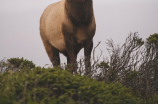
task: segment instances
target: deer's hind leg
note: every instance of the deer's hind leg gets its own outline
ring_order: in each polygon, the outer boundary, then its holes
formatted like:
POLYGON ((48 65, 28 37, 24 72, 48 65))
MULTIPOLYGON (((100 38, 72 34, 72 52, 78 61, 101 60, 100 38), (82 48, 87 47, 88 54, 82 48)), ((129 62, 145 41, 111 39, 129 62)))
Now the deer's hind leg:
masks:
POLYGON ((53 46, 47 41, 43 41, 45 48, 46 51, 48 56, 49 56, 49 58, 51 61, 53 65, 53 67, 56 67, 60 65, 60 59, 59 54, 59 50, 57 49, 53 46))

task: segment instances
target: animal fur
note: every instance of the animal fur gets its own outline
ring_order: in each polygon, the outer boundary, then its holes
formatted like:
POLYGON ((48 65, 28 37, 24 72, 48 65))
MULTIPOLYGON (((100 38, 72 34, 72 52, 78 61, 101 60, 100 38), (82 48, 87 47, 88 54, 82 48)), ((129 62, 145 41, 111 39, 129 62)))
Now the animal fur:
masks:
POLYGON ((86 68, 90 67, 90 59, 91 53, 93 46, 93 37, 95 33, 96 27, 94 15, 93 10, 93 4, 92 0, 62 0, 58 2, 50 5, 45 9, 41 17, 40 22, 40 34, 47 53, 50 59, 53 64, 53 66, 58 66, 60 63, 59 53, 60 53, 64 54, 67 58, 67 63, 71 63, 71 71, 73 72, 76 67, 76 60, 78 52, 83 48, 84 48, 84 53, 86 64, 86 68))

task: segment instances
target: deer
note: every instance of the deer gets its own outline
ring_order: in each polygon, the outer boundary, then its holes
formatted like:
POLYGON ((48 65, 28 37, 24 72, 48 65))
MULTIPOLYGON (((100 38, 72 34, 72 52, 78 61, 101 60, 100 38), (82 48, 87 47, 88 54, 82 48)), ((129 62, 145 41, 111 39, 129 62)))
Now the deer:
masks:
POLYGON ((82 48, 84 48, 84 54, 85 68, 90 68, 91 64, 90 59, 93 46, 93 38, 95 34, 96 28, 96 24, 93 9, 93 1, 91 0, 62 0, 60 1, 52 4, 47 7, 46 8, 41 16, 40 21, 40 35, 44 45, 47 54, 54 67, 56 67, 60 65, 60 53, 64 55, 67 59, 67 64, 71 65, 70 69, 72 74, 74 71, 77 67, 77 55, 82 48))

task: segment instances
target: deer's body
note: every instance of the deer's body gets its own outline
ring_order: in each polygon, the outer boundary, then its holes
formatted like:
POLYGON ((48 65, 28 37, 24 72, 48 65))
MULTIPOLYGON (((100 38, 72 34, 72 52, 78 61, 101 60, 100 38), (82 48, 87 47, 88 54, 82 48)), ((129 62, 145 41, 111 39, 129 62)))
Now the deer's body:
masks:
POLYGON ((94 17, 92 4, 92 0, 63 0, 56 3, 50 5, 46 8, 41 17, 40 22, 40 34, 44 44, 47 53, 50 59, 53 64, 53 66, 58 66, 60 63, 59 52, 64 54, 67 58, 67 63, 70 63, 72 66, 72 72, 75 67, 76 60, 78 52, 83 48, 84 48, 85 57, 88 62, 86 65, 87 67, 90 66, 90 58, 91 52, 93 45, 93 37, 95 33, 96 26, 94 17))

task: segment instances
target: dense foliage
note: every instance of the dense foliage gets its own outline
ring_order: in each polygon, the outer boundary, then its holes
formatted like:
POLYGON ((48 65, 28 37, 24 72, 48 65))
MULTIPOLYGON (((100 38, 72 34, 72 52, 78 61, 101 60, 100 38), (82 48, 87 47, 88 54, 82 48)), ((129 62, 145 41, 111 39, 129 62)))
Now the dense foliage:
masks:
POLYGON ((20 103, 23 104, 139 104, 139 99, 133 96, 130 89, 123 86, 119 83, 112 84, 112 83, 107 84, 103 82, 99 82, 91 78, 89 78, 85 76, 78 75, 74 76, 69 72, 59 69, 58 70, 49 68, 48 69, 37 67, 31 70, 26 68, 24 68, 19 72, 12 73, 8 72, 3 73, 0 77, 0 96, 4 96, 2 97, 6 99, 0 99, 0 103, 4 102, 5 101, 11 104, 11 103, 16 104, 20 103))
POLYGON ((6 59, 1 60, 0 63, 0 71, 1 73, 6 71, 9 70, 14 71, 12 72, 19 71, 21 71, 19 70, 23 68, 26 67, 29 69, 36 67, 35 66, 35 64, 33 62, 23 58, 19 59, 21 58, 12 58, 5 60, 6 59))

